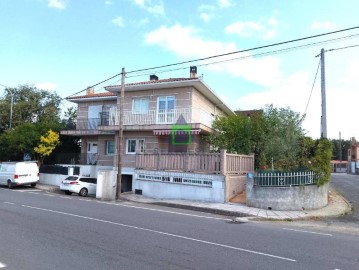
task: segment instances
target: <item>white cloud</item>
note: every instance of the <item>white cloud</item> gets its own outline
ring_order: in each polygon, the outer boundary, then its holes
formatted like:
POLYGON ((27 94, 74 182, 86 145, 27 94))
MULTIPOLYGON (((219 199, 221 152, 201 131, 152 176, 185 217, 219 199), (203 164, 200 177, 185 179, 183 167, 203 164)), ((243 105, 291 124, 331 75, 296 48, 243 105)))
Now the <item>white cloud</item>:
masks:
POLYGON ((225 32, 228 34, 236 34, 242 37, 247 37, 258 36, 263 39, 270 39, 276 36, 278 31, 279 23, 276 19, 272 18, 271 18, 267 20, 267 21, 263 23, 251 21, 243 21, 234 23, 229 25, 225 28, 225 32))
POLYGON ((108 5, 112 5, 114 3, 110 0, 108 0, 104 2, 106 3, 104 4, 108 5))
POLYGON ((230 7, 234 5, 232 2, 232 0, 217 0, 218 4, 219 7, 222 8, 226 8, 230 7))
POLYGON ((199 13, 200 11, 200 17, 204 22, 208 22, 209 21, 213 18, 215 17, 215 13, 216 7, 212 5, 200 5, 198 8, 199 13))
POLYGON ((112 20, 112 23, 120 27, 124 27, 124 21, 122 17, 120 16, 116 17, 116 18, 112 20))
POLYGON ((57 85, 53 83, 49 82, 41 82, 39 83, 35 83, 35 85, 34 86, 39 89, 46 90, 55 90, 57 87, 57 85))
MULTIPOLYGON (((149 45, 158 45, 166 50, 174 53, 180 57, 187 58, 200 58, 237 51, 239 50, 234 43, 225 43, 221 42, 204 40, 198 35, 200 31, 193 27, 184 27, 179 24, 169 27, 163 26, 158 29, 146 34, 145 39, 145 43, 149 45)), ((218 60, 231 59, 238 57, 247 57, 242 60, 230 61, 214 65, 207 66, 209 70, 228 73, 238 77, 241 77, 247 80, 263 86, 272 86, 277 84, 282 79, 282 75, 279 70, 280 62, 278 58, 274 57, 266 57, 258 59, 253 58, 249 53, 243 53, 239 55, 232 55, 218 59, 218 60)), ((212 63, 217 60, 211 60, 212 63)))
MULTIPOLYGON (((276 107, 281 107, 283 108, 290 107, 291 110, 304 114, 309 97, 313 78, 305 72, 297 72, 286 78, 281 80, 280 84, 274 86, 263 92, 251 93, 239 98, 235 107, 238 107, 243 110, 250 109, 258 109, 263 108, 268 104, 272 104, 276 107)), ((327 87, 326 91, 327 113, 327 126, 329 138, 337 138, 340 131, 343 139, 348 139, 353 136, 359 138, 359 127, 355 125, 357 112, 357 102, 359 95, 356 84, 354 83, 350 85, 342 85, 339 87, 327 87)), ((303 123, 303 128, 308 132, 307 135, 316 138, 320 138, 321 104, 321 95, 320 84, 314 88, 306 114, 306 117, 303 123)), ((349 77, 345 79, 354 80, 357 78, 357 74, 353 74, 349 77)), ((346 76, 349 73, 345 72, 346 76)))
POLYGON ((179 23, 171 27, 162 26, 156 30, 150 32, 145 35, 145 43, 149 45, 157 45, 182 57, 199 57, 213 55, 227 52, 234 51, 236 48, 234 43, 225 43, 213 41, 206 41, 195 35, 200 31, 193 27, 182 27, 179 23))
POLYGON ((311 29, 314 30, 332 30, 337 28, 337 26, 333 23, 326 21, 324 22, 314 21, 311 26, 311 29))
POLYGON ((262 25, 256 22, 238 22, 227 26, 224 31, 228 34, 236 34, 240 36, 252 36, 254 33, 259 31, 262 30, 262 25))
POLYGON ((213 16, 207 13, 203 12, 201 13, 200 14, 200 18, 205 22, 211 21, 210 20, 213 16))
POLYGON ((164 5, 162 1, 163 0, 131 0, 135 3, 134 4, 144 9, 148 12, 154 15, 158 15, 163 16, 165 15, 164 5))
POLYGON ((64 0, 49 0, 48 3, 48 7, 62 10, 66 8, 66 4, 64 0))

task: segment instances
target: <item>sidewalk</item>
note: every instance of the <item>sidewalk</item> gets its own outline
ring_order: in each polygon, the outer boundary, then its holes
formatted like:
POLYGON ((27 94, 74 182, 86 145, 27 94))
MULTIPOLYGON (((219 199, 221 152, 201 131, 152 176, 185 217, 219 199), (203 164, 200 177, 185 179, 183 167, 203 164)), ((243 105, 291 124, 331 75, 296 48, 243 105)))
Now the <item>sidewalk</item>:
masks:
MULTIPOLYGON (((262 220, 260 219, 281 220, 312 219, 324 217, 334 217, 343 215, 351 211, 351 206, 349 202, 333 189, 330 189, 329 194, 329 202, 327 206, 321 209, 305 211, 275 211, 249 207, 244 204, 236 203, 212 203, 195 201, 175 200, 168 200, 154 199, 131 193, 125 193, 121 194, 121 199, 123 200, 147 204, 151 204, 184 209, 206 212, 223 215, 239 217, 247 217, 251 219, 262 220)), ((38 184, 36 188, 55 193, 60 193, 59 187, 50 185, 38 184)))

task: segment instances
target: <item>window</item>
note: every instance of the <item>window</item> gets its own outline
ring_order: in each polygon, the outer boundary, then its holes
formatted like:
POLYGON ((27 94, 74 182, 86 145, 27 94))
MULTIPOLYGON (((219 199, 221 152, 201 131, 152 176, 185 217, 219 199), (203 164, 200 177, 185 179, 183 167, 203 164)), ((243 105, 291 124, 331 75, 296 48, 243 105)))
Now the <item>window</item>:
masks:
POLYGON ((149 109, 149 99, 147 98, 135 98, 133 99, 132 112, 134 114, 147 114, 149 109))
POLYGON ((114 155, 115 153, 115 141, 106 141, 106 155, 114 155))
POLYGON ((126 145, 126 154, 136 154, 136 152, 140 153, 144 153, 145 148, 144 139, 128 139, 126 145))
POLYGON ((158 123, 173 123, 175 119, 174 118, 175 101, 175 97, 173 96, 161 96, 163 97, 158 97, 158 106, 157 119, 158 123))

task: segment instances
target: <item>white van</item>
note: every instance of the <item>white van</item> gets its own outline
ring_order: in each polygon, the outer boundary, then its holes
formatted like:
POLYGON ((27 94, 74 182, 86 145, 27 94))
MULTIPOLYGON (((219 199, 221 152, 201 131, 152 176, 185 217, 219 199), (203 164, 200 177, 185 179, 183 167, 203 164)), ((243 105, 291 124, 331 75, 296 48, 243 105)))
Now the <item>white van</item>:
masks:
POLYGON ((0 164, 0 185, 7 185, 9 189, 15 186, 26 185, 31 185, 31 187, 35 187, 39 180, 39 169, 37 163, 29 161, 28 162, 4 162, 0 164))

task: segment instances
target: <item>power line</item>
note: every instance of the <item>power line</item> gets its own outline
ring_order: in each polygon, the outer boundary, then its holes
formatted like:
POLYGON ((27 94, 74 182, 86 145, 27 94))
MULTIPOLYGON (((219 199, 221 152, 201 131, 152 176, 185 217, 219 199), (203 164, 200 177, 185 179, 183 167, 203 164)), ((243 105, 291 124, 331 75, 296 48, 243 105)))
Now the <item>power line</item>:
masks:
MULTIPOLYGON (((156 69, 169 67, 173 66, 186 64, 201 61, 207 60, 220 57, 241 53, 272 47, 291 43, 320 37, 329 35, 357 29, 359 28, 359 26, 354 26, 356 27, 352 27, 335 31, 333 31, 321 34, 304 37, 287 41, 270 44, 251 48, 232 52, 223 54, 215 55, 207 57, 191 60, 170 64, 159 66, 141 69, 126 72, 126 74, 134 73, 152 70, 156 69)), ((121 75, 123 75, 120 73, 115 75, 111 77, 102 81, 91 86, 89 87, 94 87, 105 82, 121 75)), ((78 94, 84 91, 88 88, 86 88, 73 94, 67 97, 69 97, 78 94)))
POLYGON ((315 84, 319 69, 321 61, 321 59, 319 59, 319 61, 315 76, 312 86, 312 87, 309 98, 308 99, 307 105, 306 106, 305 111, 303 115, 304 116, 305 116, 308 108, 309 104, 313 91, 315 84))
POLYGON ((184 64, 201 61, 220 57, 236 54, 255 50, 267 48, 286 44, 305 40, 319 37, 333 34, 351 30, 358 29, 359 27, 359 26, 355 26, 357 27, 353 27, 335 31, 325 33, 321 34, 304 37, 287 41, 275 43, 267 45, 260 46, 242 50, 232 52, 223 54, 215 55, 203 58, 175 63, 171 64, 163 65, 161 66, 142 69, 126 72, 127 74, 144 71, 167 67, 184 64))
POLYGON ((349 46, 338 48, 326 50, 324 51, 327 52, 333 51, 346 49, 356 47, 358 47, 359 45, 353 45, 349 46))
MULTIPOLYGON (((333 42, 341 41, 341 40, 354 38, 359 36, 359 34, 355 34, 353 35, 322 41, 302 45, 285 48, 283 49, 270 51, 256 54, 243 56, 224 60, 207 63, 197 65, 197 67, 213 65, 228 62, 245 59, 247 58, 258 57, 256 58, 261 57, 269 55, 284 53, 309 47, 311 47, 328 43, 333 42)), ((173 69, 162 70, 154 72, 156 73, 156 74, 175 71, 186 69, 189 67, 187 65, 186 67, 182 67, 173 69)), ((136 75, 128 76, 127 77, 127 78, 143 76, 153 74, 151 73, 144 73, 136 75)))

